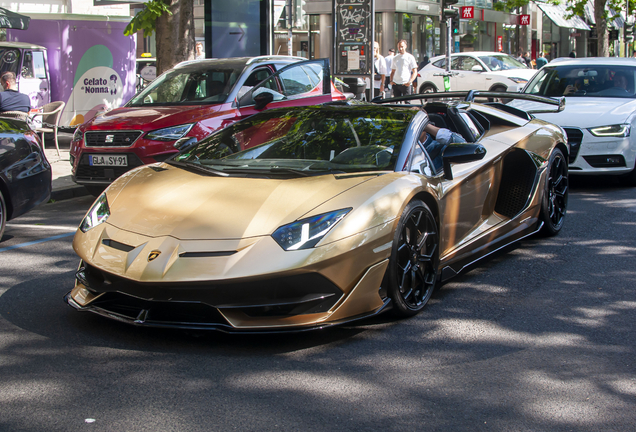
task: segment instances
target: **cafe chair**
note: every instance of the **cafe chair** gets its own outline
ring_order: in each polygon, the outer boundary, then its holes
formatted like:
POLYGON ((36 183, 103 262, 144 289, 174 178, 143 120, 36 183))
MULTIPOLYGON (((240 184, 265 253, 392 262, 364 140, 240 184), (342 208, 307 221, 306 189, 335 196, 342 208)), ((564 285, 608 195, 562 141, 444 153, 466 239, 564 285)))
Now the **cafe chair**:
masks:
POLYGON ((41 127, 36 127, 35 131, 42 134, 42 146, 44 150, 45 138, 45 133, 54 133, 54 140, 58 155, 59 157, 60 153, 58 139, 58 130, 61 114, 65 106, 64 101, 58 101, 56 102, 52 102, 47 104, 42 107, 42 111, 32 114, 31 119, 32 123, 36 117, 41 116, 41 127))
POLYGON ((0 112, 0 116, 5 117, 14 118, 26 121, 30 120, 29 119, 29 115, 27 112, 19 111, 3 111, 5 112, 0 112))

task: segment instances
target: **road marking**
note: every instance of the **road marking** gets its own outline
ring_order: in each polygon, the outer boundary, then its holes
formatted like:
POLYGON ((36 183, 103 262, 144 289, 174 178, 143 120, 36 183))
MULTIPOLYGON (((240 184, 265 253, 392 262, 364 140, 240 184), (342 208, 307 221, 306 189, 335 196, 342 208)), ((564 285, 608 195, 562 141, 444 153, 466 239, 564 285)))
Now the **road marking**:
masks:
POLYGON ((22 224, 7 224, 6 227, 11 228, 31 228, 38 229, 59 230, 73 232, 77 231, 77 227, 60 226, 50 225, 42 225, 22 224))
POLYGON ((72 235, 74 235, 74 231, 73 233, 68 233, 50 237, 43 239, 38 240, 19 244, 3 248, 0 248, 0 253, 6 251, 29 246, 45 242, 71 236, 72 235))

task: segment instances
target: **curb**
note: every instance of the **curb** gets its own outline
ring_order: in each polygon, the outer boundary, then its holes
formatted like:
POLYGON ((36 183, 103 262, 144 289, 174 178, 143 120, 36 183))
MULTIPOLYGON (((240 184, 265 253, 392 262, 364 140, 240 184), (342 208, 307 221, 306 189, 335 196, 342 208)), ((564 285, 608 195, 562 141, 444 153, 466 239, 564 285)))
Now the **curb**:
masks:
POLYGON ((88 191, 82 186, 71 186, 69 187, 61 188, 56 190, 52 190, 50 200, 59 201, 89 195, 88 191))

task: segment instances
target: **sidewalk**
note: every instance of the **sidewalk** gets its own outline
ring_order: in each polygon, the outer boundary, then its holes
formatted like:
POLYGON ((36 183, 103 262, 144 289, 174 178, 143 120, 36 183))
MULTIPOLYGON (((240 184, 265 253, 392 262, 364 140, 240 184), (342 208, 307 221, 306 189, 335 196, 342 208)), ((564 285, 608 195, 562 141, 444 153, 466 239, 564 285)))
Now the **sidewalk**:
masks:
POLYGON ((52 167, 52 187, 51 200, 57 201, 81 196, 88 195, 88 191, 84 187, 74 183, 71 177, 71 169, 69 151, 72 135, 58 133, 58 141, 60 148, 60 155, 58 156, 52 134, 46 134, 45 154, 52 167))

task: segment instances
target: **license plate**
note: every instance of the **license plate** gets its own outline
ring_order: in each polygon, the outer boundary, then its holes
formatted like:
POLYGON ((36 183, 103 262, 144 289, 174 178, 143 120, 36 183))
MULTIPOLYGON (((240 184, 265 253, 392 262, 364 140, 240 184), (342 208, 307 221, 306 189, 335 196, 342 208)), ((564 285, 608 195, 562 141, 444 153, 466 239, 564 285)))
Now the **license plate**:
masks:
POLYGON ((110 155, 89 155, 89 164, 92 166, 127 166, 127 155, 108 156, 110 155))

